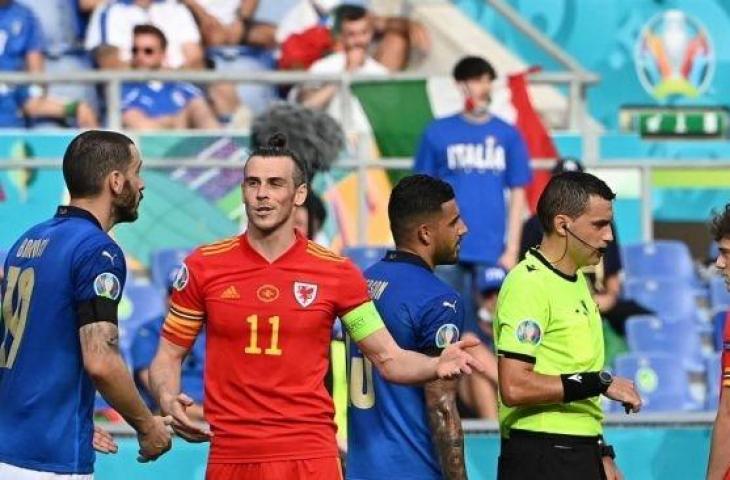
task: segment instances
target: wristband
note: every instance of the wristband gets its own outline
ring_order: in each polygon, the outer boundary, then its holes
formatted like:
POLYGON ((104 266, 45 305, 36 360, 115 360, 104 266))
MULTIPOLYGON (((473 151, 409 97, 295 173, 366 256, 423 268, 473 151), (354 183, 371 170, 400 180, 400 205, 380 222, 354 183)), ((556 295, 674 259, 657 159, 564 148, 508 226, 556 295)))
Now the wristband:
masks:
POLYGON ((610 457, 611 459, 615 459, 616 457, 615 452, 612 446, 610 445, 601 444, 599 447, 600 449, 600 456, 603 457, 610 457))
POLYGON ((64 107, 64 118, 69 119, 75 119, 79 107, 80 101, 73 101, 65 104, 64 107))
POLYGON ((607 387, 601 380, 598 372, 580 372, 582 373, 564 374, 560 376, 564 392, 564 397, 563 402, 567 403, 578 400, 581 400, 597 396, 605 392, 607 387))

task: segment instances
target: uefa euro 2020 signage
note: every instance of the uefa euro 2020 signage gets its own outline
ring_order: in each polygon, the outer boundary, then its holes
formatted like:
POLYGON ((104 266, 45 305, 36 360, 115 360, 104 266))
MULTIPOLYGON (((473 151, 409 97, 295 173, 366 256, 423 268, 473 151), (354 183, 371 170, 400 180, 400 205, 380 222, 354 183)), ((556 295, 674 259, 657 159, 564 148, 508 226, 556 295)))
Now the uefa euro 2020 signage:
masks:
POLYGON ((652 17, 644 26, 641 31, 635 47, 635 65, 640 82, 646 91, 657 100, 665 100, 672 97, 696 98, 706 91, 711 82, 715 67, 715 54, 713 45, 705 27, 695 18, 680 10, 672 9, 660 13, 652 17))

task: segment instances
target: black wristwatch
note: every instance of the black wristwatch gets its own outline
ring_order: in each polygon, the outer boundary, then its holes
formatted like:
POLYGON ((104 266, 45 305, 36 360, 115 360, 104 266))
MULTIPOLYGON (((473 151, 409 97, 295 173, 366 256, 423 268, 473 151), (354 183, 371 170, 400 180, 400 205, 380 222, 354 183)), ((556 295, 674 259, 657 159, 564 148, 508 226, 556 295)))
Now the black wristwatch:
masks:
POLYGON ((613 377, 612 374, 607 371, 600 371, 598 374, 599 379, 602 387, 602 393, 606 392, 613 381, 613 377))
POLYGON ((616 456, 613 447, 610 445, 601 444, 600 447, 600 453, 601 457, 609 457, 614 460, 616 456))

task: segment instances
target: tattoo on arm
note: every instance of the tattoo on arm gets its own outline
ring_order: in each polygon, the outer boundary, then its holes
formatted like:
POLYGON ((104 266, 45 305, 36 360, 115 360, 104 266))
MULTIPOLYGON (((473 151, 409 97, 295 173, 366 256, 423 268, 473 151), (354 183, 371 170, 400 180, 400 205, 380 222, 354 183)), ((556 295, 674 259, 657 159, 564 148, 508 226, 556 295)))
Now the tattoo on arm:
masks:
POLYGON ((445 480, 467 480, 464 456, 463 435, 461 420, 456 405, 456 380, 434 380, 425 385, 425 395, 429 420, 433 441, 437 451, 443 475, 445 480))
POLYGON ((98 354, 111 353, 116 354, 120 354, 119 345, 119 332, 117 326, 112 323, 103 321, 88 324, 81 327, 79 331, 82 350, 89 353, 98 354))

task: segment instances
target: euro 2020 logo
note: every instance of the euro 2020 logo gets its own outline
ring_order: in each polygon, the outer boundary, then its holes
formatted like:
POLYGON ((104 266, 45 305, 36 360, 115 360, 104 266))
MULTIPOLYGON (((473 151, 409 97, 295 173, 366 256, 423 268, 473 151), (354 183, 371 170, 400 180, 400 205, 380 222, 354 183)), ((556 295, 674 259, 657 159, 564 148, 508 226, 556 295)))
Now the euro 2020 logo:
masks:
POLYGON ((699 21, 680 10, 672 9, 660 13, 652 17, 643 27, 636 44, 635 55, 635 63, 638 76, 642 85, 648 93, 657 99, 662 100, 670 96, 697 97, 706 91, 712 79, 715 65, 714 49, 706 30, 699 21))

